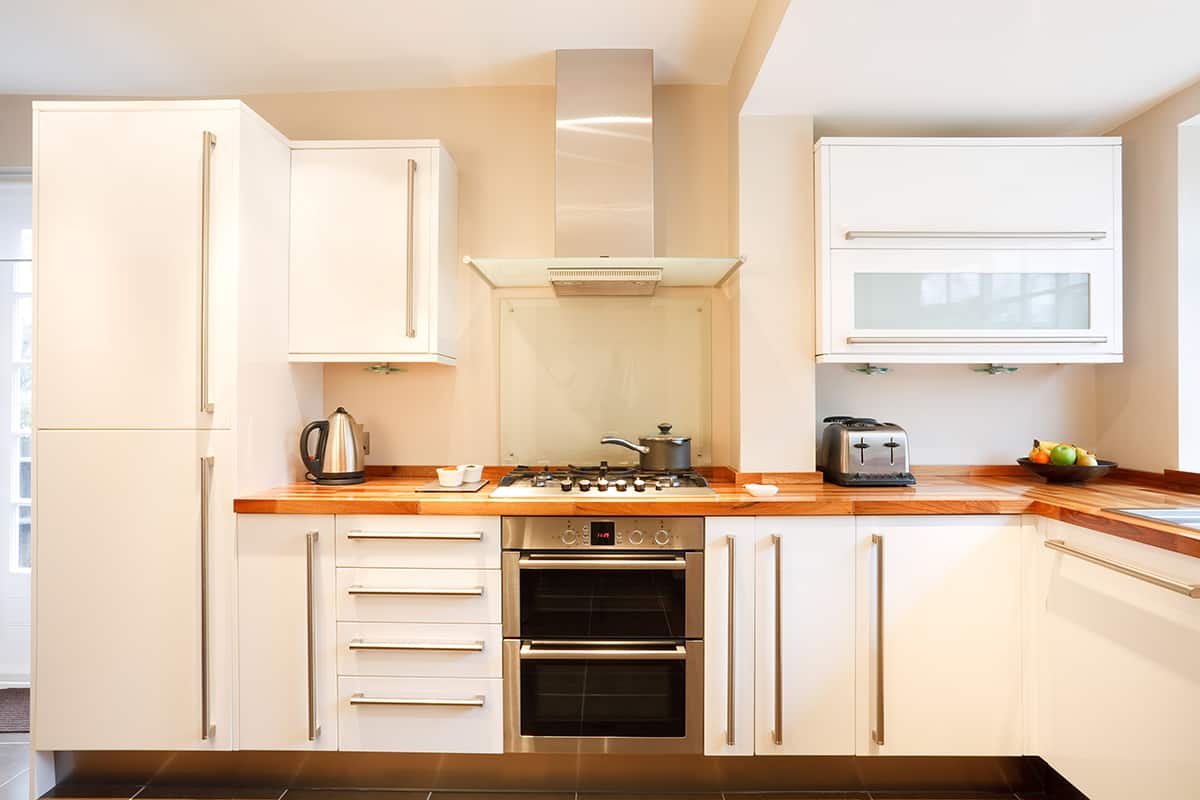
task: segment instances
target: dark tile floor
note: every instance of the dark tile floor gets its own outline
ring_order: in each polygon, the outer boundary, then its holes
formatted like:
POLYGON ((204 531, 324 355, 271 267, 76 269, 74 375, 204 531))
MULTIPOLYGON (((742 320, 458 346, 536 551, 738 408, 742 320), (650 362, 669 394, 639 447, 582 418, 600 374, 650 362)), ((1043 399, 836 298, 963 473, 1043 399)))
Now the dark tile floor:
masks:
MULTIPOLYGON (((1054 800, 1041 794, 982 793, 847 792, 803 792, 676 794, 592 793, 558 792, 471 792, 392 790, 287 790, 218 788, 80 786, 61 786, 43 797, 79 800, 216 800, 1054 800)), ((0 796, 0 800, 10 800, 9 796, 0 796)), ((23 794, 18 800, 27 800, 23 794)))

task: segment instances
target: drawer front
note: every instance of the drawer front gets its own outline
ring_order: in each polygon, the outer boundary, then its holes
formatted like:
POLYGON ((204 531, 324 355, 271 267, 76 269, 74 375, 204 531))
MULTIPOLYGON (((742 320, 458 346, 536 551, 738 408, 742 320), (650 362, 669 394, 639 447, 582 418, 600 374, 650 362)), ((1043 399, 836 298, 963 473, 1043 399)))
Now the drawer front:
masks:
POLYGON ((344 677, 339 679, 339 750, 350 751, 502 753, 502 680, 498 678, 368 678, 344 677))
POLYGON ((826 147, 824 180, 828 185, 828 246, 848 249, 961 247, 965 237, 989 248, 1111 249, 1119 239, 1117 204, 1121 148, 1114 145, 1017 145, 1005 146, 915 145, 835 146, 826 147))
POLYGON ((351 623, 338 623, 338 674, 350 676, 384 676, 501 678, 501 627, 497 624, 351 623))
POLYGON ((337 540, 335 558, 338 566, 359 567, 433 568, 498 568, 500 561, 500 521, 498 517, 467 517, 412 515, 380 515, 376 516, 336 516, 337 540))
POLYGON ((500 623, 500 570, 390 569, 338 568, 337 572, 338 620, 349 622, 407 622, 500 623))

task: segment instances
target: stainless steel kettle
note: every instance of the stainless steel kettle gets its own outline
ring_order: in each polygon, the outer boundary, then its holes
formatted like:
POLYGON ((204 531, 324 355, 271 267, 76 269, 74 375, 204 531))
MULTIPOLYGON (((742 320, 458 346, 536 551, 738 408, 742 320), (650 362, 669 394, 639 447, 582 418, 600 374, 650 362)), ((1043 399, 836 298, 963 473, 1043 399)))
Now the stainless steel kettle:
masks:
POLYGON ((300 454, 307 471, 305 478, 321 485, 347 485, 365 482, 365 456, 369 451, 369 440, 361 425, 340 405, 327 420, 319 420, 309 423, 300 434, 300 454), (315 453, 310 451, 311 433, 315 430, 320 431, 315 453))

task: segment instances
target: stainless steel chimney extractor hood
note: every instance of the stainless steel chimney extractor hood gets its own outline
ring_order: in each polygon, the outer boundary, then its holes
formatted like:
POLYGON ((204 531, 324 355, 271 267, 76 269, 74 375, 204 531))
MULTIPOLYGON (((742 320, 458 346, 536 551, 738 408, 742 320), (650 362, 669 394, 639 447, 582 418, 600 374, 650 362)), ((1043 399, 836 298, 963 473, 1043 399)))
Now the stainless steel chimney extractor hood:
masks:
POLYGON ((555 252, 551 258, 466 258, 493 287, 524 287, 552 285, 560 295, 652 295, 655 286, 713 286, 722 284, 741 263, 741 258, 654 258, 653 57, 652 50, 559 50, 556 54, 555 252))

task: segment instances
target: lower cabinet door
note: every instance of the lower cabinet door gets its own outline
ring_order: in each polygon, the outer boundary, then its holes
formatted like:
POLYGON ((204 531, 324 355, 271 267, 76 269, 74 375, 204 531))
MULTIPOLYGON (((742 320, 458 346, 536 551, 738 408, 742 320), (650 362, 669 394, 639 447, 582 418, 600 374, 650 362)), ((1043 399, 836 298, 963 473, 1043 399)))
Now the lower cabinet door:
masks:
POLYGON ((34 543, 35 647, 33 745, 36 750, 231 749, 233 741, 233 552, 234 439, 231 431, 55 430, 35 433, 34 543))
POLYGON ((846 755, 854 753, 855 667, 855 530, 853 517, 761 517, 756 520, 755 559, 755 753, 762 755, 846 755))
POLYGON ((705 617, 704 640, 705 666, 704 755, 754 755, 754 653, 755 517, 711 517, 705 519, 705 617))
POLYGON ((498 678, 382 677, 340 677, 339 682, 339 749, 347 751, 502 753, 502 680, 498 678))
MULTIPOLYGON (((1042 615, 1039 679, 1038 732, 1040 755, 1091 800, 1130 800, 1134 798, 1195 798, 1200 790, 1200 601, 1040 544, 1037 612, 1042 615)), ((1063 523, 1041 520, 1046 540, 1062 542, 1070 548, 1187 584, 1200 585, 1200 560, 1063 523)))
POLYGON ((858 755, 952 756, 1022 755, 1023 748, 1021 576, 1022 520, 1019 516, 857 517, 859 562, 858 755))
POLYGON ((238 691, 239 749, 251 750, 337 750, 337 728, 334 533, 333 516, 304 515, 244 514, 237 518, 238 590, 238 691))

